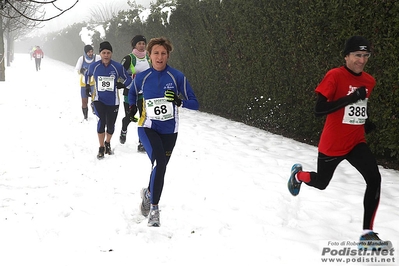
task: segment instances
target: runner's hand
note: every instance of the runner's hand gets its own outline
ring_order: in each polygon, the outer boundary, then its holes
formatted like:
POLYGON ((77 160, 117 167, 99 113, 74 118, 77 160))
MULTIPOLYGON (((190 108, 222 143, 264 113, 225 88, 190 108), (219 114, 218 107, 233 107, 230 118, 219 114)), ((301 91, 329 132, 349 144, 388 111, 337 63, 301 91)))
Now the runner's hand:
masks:
POLYGON ((88 83, 86 86, 86 95, 87 97, 91 97, 91 87, 88 83))
POLYGON ((137 106, 135 105, 131 105, 133 106, 129 106, 129 117, 130 121, 137 122, 137 117, 136 119, 135 115, 137 111, 137 106))
POLYGON ((367 118, 364 125, 365 131, 365 133, 368 134, 376 129, 376 125, 368 119, 367 118))
POLYGON ((116 85, 117 89, 121 89, 126 87, 123 83, 119 82, 117 82, 116 85))
POLYGON ((174 92, 173 90, 166 90, 164 95, 167 101, 172 102, 174 102, 177 106, 181 106, 182 101, 181 100, 174 92))
POLYGON ((365 99, 367 94, 366 89, 366 88, 367 87, 363 86, 361 87, 360 87, 354 91, 351 95, 352 102, 357 102, 359 100, 363 100, 365 99))

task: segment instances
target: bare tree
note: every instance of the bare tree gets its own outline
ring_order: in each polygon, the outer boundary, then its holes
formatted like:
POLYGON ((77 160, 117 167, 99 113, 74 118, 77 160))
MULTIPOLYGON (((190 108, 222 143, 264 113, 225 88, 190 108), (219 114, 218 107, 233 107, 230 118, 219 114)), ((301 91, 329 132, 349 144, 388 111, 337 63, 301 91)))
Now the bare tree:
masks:
POLYGON ((7 65, 8 67, 13 57, 13 48, 15 39, 19 36, 24 34, 28 31, 39 26, 41 22, 48 21, 60 16, 75 6, 79 0, 75 0, 73 4, 64 9, 59 7, 60 5, 56 2, 61 3, 62 0, 0 0, 0 81, 5 81, 5 58, 7 58, 7 65), (46 16, 46 7, 55 9, 57 10, 57 14, 53 16, 46 16), (4 53, 5 47, 4 37, 6 38, 7 44, 7 57, 4 53))
POLYGON ((45 0, 41 1, 37 0, 0 0, 0 8, 1 6, 0 15, 10 18, 15 18, 22 17, 29 20, 40 22, 48 21, 60 16, 66 12, 74 7, 80 0, 76 0, 73 4, 67 8, 63 9, 57 5, 57 1, 62 1, 60 0, 45 0), (50 6, 54 8, 59 12, 55 15, 50 17, 46 17, 45 8, 50 6), (1 12, 8 9, 10 12, 1 12), (31 13, 32 8, 35 12, 31 13), (44 9, 40 9, 41 6, 44 9), (39 14, 37 17, 37 12, 39 14))

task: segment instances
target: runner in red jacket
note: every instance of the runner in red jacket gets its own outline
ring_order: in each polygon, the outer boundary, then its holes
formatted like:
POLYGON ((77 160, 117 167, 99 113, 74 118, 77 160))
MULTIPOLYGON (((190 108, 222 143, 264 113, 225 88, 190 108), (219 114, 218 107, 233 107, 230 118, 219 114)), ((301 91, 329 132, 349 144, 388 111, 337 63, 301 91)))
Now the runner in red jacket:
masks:
MULTIPOLYGON (((302 164, 293 164, 291 171, 291 175, 288 182, 288 189, 293 196, 299 195, 301 183, 322 190, 326 189, 329 184, 338 165, 344 160, 348 161, 363 177, 367 186, 365 192, 363 203, 364 208, 363 225, 360 241, 381 241, 373 229, 373 225, 380 199, 381 177, 376 160, 366 142, 365 134, 375 127, 368 117, 368 99, 373 92, 376 81, 371 75, 363 71, 371 55, 370 44, 363 36, 353 36, 347 40, 344 51, 345 65, 328 71, 324 78, 317 87, 315 91, 318 97, 315 108, 316 117, 326 115, 326 119, 318 147, 317 172, 311 171, 302 171, 302 164)), ((352 178, 347 175, 347 179, 352 178)))
POLYGON ((40 71, 41 59, 44 58, 44 54, 41 48, 39 47, 41 46, 37 46, 35 51, 33 52, 32 57, 36 59, 35 60, 36 71, 40 71))

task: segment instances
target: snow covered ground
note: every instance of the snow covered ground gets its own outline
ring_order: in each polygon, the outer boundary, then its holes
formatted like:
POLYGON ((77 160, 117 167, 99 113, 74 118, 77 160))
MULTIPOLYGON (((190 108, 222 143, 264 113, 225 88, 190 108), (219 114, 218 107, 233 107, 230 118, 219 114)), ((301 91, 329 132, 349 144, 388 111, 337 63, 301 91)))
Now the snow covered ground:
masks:
MULTIPOLYGON (((362 228, 364 180, 346 161, 339 166, 329 187, 324 192, 303 185, 297 198, 290 195, 286 186, 292 164, 302 163, 304 170, 315 170, 316 164, 317 148, 216 116, 197 111, 181 109, 181 121, 177 144, 167 170, 165 187, 160 203, 162 227, 148 228, 146 219, 139 214, 140 188, 147 186, 151 166, 147 155, 136 152, 137 140, 136 124, 130 124, 126 144, 119 144, 119 135, 123 110, 121 106, 114 137, 110 143, 116 153, 100 161, 96 159, 98 148, 95 117, 90 113, 89 122, 82 122, 80 91, 77 75, 71 66, 45 57, 42 62, 42 70, 37 72, 28 54, 16 54, 14 62, 6 70, 6 81, 0 83, 0 116, 2 141, 0 159, 0 265, 40 265, 75 266, 86 265, 292 265, 341 265, 346 263, 321 261, 326 257, 349 259, 351 265, 370 265, 354 259, 368 259, 372 256, 322 255, 323 249, 337 250, 344 248, 356 250, 356 245, 348 243, 358 241, 362 228)), ((396 250, 399 237, 399 171, 380 168, 383 177, 381 201, 375 222, 375 230, 382 239, 392 241, 396 250)), ((383 265, 398 265, 398 255, 375 257, 397 259, 383 265)))

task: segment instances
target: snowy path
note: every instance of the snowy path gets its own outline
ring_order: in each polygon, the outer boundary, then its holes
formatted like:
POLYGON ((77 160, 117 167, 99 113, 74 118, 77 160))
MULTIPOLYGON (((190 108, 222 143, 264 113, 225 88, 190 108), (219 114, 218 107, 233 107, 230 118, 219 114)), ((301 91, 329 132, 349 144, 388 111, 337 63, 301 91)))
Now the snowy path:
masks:
MULTIPOLYGON (((130 124, 126 144, 121 145, 118 140, 123 110, 121 106, 114 137, 111 144, 116 154, 101 161, 96 159, 97 149, 96 120, 92 115, 88 122, 82 123, 78 77, 73 71, 73 67, 48 58, 43 59, 41 72, 34 71, 34 63, 28 59, 28 55, 17 54, 12 66, 6 70, 6 82, 0 83, 0 112, 3 151, 0 155, 0 259, 10 265, 137 265, 150 263, 155 265, 292 265, 299 262, 308 265, 326 265, 320 262, 322 248, 330 241, 358 240, 362 227, 364 180, 348 163, 341 163, 327 191, 320 191, 304 186, 298 197, 292 197, 285 186, 292 163, 301 162, 305 170, 315 170, 317 148, 238 123, 204 113, 182 109, 179 135, 176 147, 167 171, 165 188, 160 203, 162 228, 147 228, 145 219, 139 213, 140 189, 147 185, 151 165, 146 155, 136 152, 137 140, 136 125, 130 124)), ((399 172, 381 168, 383 180, 381 201, 374 228, 384 238, 394 242, 399 240, 398 224, 399 172)))

